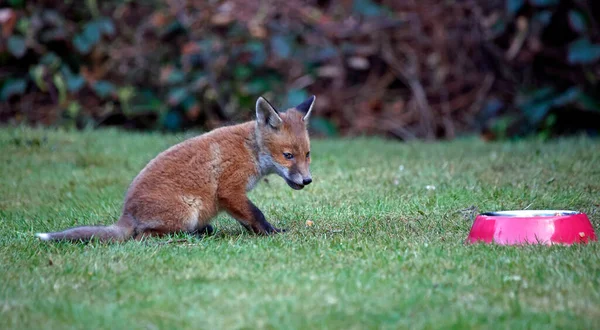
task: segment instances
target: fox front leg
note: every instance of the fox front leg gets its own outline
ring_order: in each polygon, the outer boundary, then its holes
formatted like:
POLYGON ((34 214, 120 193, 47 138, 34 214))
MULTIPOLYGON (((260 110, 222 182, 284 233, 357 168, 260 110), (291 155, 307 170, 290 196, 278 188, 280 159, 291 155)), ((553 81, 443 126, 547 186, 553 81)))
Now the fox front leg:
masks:
POLYGON ((269 234, 283 232, 286 230, 274 227, 267 221, 264 215, 261 210, 257 207, 248 199, 248 203, 254 218, 260 229, 258 231, 253 227, 249 228, 256 233, 264 233, 269 234))
POLYGON ((244 195, 243 197, 235 198, 221 198, 220 203, 221 207, 248 230, 260 235, 267 235, 284 231, 284 230, 273 227, 265 218, 264 214, 244 195))

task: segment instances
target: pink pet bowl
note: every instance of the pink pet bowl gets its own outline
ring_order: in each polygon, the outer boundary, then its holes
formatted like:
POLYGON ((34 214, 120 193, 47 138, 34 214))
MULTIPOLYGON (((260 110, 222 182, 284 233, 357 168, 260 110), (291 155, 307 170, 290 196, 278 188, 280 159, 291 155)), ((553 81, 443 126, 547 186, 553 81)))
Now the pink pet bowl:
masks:
POLYGON ((504 245, 527 244, 543 244, 547 245, 556 244, 570 245, 576 243, 584 243, 597 240, 594 230, 586 214, 573 211, 553 210, 524 210, 522 211, 505 211, 485 213, 477 216, 467 239, 467 243, 475 243, 480 242, 504 245))

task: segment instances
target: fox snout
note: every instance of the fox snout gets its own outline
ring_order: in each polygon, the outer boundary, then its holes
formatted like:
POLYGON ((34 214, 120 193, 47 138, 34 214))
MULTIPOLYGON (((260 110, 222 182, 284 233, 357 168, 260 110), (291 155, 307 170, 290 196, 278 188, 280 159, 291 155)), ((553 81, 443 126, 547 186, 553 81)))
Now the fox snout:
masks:
POLYGON ((284 177, 288 185, 292 188, 296 190, 300 190, 304 188, 304 187, 312 182, 312 178, 310 173, 303 175, 300 173, 289 173, 291 174, 285 177, 284 177))

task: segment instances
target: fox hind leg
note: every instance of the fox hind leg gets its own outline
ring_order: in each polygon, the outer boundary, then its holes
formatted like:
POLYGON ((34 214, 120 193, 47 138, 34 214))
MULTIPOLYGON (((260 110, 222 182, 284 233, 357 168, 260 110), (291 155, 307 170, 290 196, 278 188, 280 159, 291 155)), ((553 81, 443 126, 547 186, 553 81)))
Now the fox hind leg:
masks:
POLYGON ((139 240, 149 236, 163 236, 169 234, 180 232, 196 232, 200 227, 204 228, 202 221, 199 216, 199 210, 189 205, 182 200, 174 198, 167 201, 155 202, 157 201, 141 201, 133 205, 130 205, 127 211, 133 214, 138 221, 138 225, 135 238, 139 240))

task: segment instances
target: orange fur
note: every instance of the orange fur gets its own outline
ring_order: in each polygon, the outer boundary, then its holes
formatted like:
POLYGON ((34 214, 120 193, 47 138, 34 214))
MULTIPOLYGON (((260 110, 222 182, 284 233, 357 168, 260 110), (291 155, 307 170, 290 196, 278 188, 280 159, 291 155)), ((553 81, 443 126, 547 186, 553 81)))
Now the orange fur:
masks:
POLYGON ((108 227, 98 226, 78 227, 55 233, 37 234, 42 240, 85 240, 95 237, 102 240, 122 240, 178 232, 193 232, 212 231, 209 222, 221 211, 226 211, 247 229, 259 234, 268 234, 280 231, 269 224, 260 210, 247 198, 246 193, 265 175, 276 173, 283 177, 291 188, 300 189, 311 181, 309 169, 310 157, 306 157, 310 147, 306 124, 314 103, 314 96, 297 107, 280 114, 265 100, 261 98, 257 101, 257 120, 233 126, 223 127, 202 135, 184 141, 168 149, 149 162, 133 181, 126 194, 122 215, 117 223, 108 227), (286 159, 284 152, 293 155, 293 159, 286 159))

